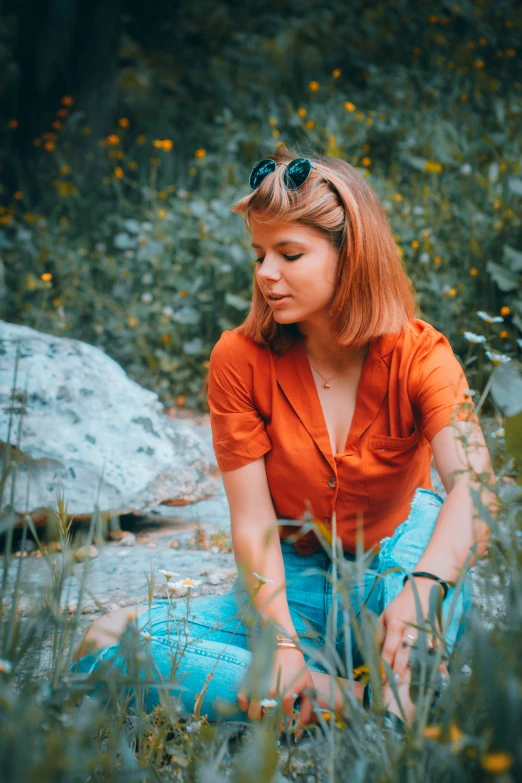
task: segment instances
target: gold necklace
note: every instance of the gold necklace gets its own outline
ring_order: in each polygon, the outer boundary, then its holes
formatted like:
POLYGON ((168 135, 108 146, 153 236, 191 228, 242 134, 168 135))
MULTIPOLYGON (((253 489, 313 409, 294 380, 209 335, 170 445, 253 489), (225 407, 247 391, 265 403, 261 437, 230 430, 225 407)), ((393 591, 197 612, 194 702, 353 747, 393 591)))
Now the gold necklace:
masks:
POLYGON ((310 364, 323 379, 325 381, 322 385, 323 388, 327 389, 331 388, 329 383, 327 382, 332 379, 342 372, 342 370, 338 371, 335 375, 327 379, 323 376, 322 375, 312 363, 307 354, 308 360, 310 364))

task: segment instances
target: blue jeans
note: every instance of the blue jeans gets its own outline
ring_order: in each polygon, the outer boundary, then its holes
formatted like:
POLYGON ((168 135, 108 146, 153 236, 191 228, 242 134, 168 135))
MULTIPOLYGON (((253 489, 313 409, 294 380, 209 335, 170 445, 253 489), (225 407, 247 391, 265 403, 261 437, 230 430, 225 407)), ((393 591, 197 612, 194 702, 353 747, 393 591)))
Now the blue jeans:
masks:
MULTIPOLYGON (((228 594, 192 598, 188 609, 188 647, 185 638, 179 639, 179 620, 187 615, 186 600, 159 600, 137 618, 138 629, 149 638, 143 638, 143 649, 149 651, 155 671, 154 678, 181 684, 183 688, 166 689, 170 694, 179 698, 188 715, 194 713, 194 696, 202 690, 207 678, 211 674, 199 712, 211 721, 221 720, 222 713, 215 707, 221 699, 228 704, 227 721, 246 720, 246 713, 239 709, 236 697, 253 657, 249 649, 252 626, 242 621, 240 617, 246 595, 236 583, 228 594), (175 681, 171 675, 181 641, 185 647, 181 659, 177 661, 175 681)), ((328 663, 346 659, 341 595, 337 592, 337 627, 332 632, 332 619, 327 633, 327 622, 333 606, 331 577, 333 565, 327 553, 322 549, 309 555, 300 555, 291 542, 281 541, 285 569, 286 593, 291 616, 297 633, 305 649, 305 658, 310 670, 325 672, 325 642, 335 636, 335 653, 326 657, 328 663)), ((352 616, 360 613, 362 603, 378 617, 401 590, 405 570, 413 571, 430 540, 443 500, 436 492, 420 488, 415 491, 408 519, 398 526, 393 535, 380 541, 380 550, 363 573, 363 579, 352 585, 350 596, 352 616), (380 577, 376 576, 395 567, 402 569, 380 577)), ((447 621, 455 590, 451 588, 443 602, 444 632, 447 650, 451 651, 465 629, 466 617, 472 602, 470 571, 453 607, 451 621, 447 621)), ((72 666, 72 671, 90 673, 103 661, 113 660, 114 665, 122 665, 119 645, 114 645, 83 657, 72 666)), ((146 703, 149 710, 160 701, 158 689, 151 685, 146 703)), ((350 661, 356 666, 362 662, 352 633, 350 661)), ((346 560, 356 559, 349 553, 343 553, 346 560)))

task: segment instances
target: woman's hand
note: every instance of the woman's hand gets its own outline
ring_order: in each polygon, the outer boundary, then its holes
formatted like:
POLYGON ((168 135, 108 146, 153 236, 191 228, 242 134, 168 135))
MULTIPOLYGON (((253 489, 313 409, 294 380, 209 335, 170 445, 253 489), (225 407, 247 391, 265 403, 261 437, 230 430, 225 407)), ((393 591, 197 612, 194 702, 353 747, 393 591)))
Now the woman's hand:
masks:
MULTIPOLYGON (((417 629, 408 623, 419 625, 414 594, 411 584, 408 582, 397 596, 386 608, 379 618, 383 634, 380 640, 383 642, 382 657, 391 667, 398 682, 404 679, 409 662, 410 649, 418 634, 417 629)), ((426 579, 417 579, 415 583, 422 609, 423 619, 428 615, 429 601, 430 592, 433 586, 433 581, 426 579)))
MULTIPOLYGON (((279 671, 281 672, 280 676, 279 693, 282 698, 282 704, 285 715, 291 719, 296 698, 300 696, 300 710, 298 723, 296 727, 295 736, 299 739, 305 725, 311 721, 313 712, 313 705, 310 697, 303 692, 307 689, 314 689, 312 674, 306 665, 303 653, 299 649, 289 648, 276 648, 274 667, 271 686, 267 698, 275 698, 279 671)), ((237 698, 240 708, 248 712, 248 716, 251 720, 262 719, 263 711, 259 699, 249 700, 247 693, 243 689, 238 692, 237 698)), ((282 723, 280 731, 285 731, 282 723)))

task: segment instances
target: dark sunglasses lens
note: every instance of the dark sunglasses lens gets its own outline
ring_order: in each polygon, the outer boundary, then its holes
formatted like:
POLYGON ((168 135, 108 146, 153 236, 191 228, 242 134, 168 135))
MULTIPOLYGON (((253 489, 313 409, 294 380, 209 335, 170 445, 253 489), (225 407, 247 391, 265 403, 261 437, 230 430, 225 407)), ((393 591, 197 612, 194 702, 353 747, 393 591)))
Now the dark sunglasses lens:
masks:
POLYGON ((276 162, 270 159, 266 159, 261 161, 253 167, 249 180, 251 189, 256 189, 267 175, 276 170, 276 162))
POLYGON ((305 182, 309 175, 311 170, 311 164, 309 160, 305 158, 299 158, 294 160, 286 167, 284 175, 284 183, 288 189, 297 189, 305 182))

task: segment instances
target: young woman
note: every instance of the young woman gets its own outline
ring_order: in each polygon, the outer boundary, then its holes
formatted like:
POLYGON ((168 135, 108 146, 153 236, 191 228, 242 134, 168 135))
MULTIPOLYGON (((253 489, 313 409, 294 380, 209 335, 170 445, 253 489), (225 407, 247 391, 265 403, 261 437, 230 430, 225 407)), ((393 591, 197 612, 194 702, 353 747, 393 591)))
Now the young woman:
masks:
MULTIPOLYGON (((466 378, 444 335, 416 316, 413 293, 386 215, 372 188, 351 164, 333 157, 301 158, 281 144, 277 152, 254 166, 250 179, 251 192, 231 208, 244 216, 256 255, 252 307, 243 325, 223 333, 210 355, 208 395, 214 446, 229 503, 234 554, 247 575, 249 591, 257 580, 256 609, 279 630, 271 684, 264 696, 275 696, 278 677, 285 714, 291 715, 296 699, 300 700, 299 728, 317 718, 309 696, 311 687, 317 690, 319 706, 328 705, 329 677, 320 660, 332 601, 332 564, 315 531, 331 531, 333 515, 345 558, 353 561, 359 525, 365 549, 374 553, 363 583, 355 587, 351 599, 357 612, 364 601, 380 622, 383 659, 392 667, 407 718, 411 720, 409 653, 417 635, 414 584, 426 617, 431 589, 437 583, 443 592, 443 614, 446 619, 457 581, 473 544, 475 559, 485 553, 489 530, 475 515, 469 488, 477 487, 488 505, 494 497, 483 485, 485 475, 494 478, 489 455, 471 403, 466 378), (444 501, 434 492, 430 478, 431 454, 448 495, 444 501), (296 534, 307 510, 315 523, 300 536, 296 534)), ((228 595, 192 598, 190 632, 196 643, 186 652, 177 674, 185 676, 183 700, 190 712, 195 693, 205 692, 200 712, 215 720, 214 698, 237 701, 238 713, 229 720, 263 717, 263 699, 245 684, 251 660, 249 625, 228 620, 240 609, 240 594, 233 590, 228 595)), ((168 681, 171 664, 167 635, 168 601, 158 601, 149 609, 140 605, 138 623, 146 634, 157 671, 168 681)), ((119 651, 115 639, 127 621, 128 609, 108 614, 93 624, 77 657, 84 653, 89 640, 102 650, 82 657, 77 666, 88 672, 119 651)), ((449 651, 461 634, 471 598, 466 582, 444 633, 449 651)), ((384 695, 390 712, 401 714, 389 684, 384 695)), ((343 628, 335 628, 338 659, 345 657, 343 628)), ((363 699, 363 686, 355 682, 355 696, 363 699)), ((342 703, 338 684, 335 691, 336 708, 342 703)))

